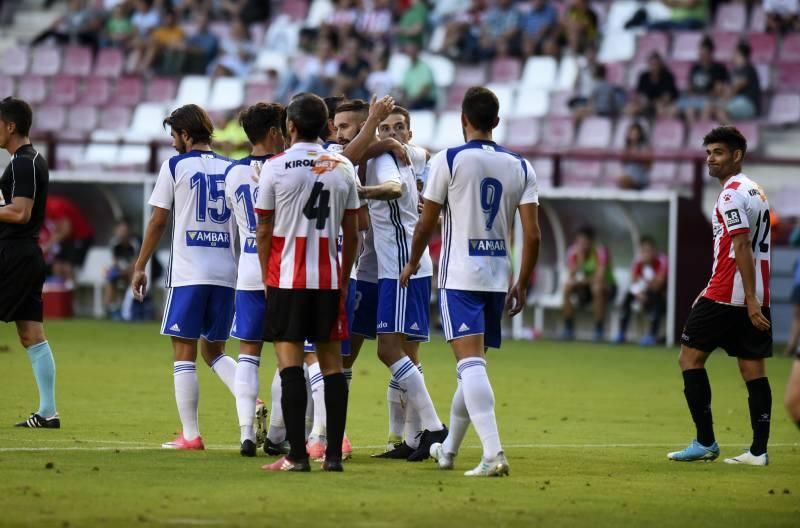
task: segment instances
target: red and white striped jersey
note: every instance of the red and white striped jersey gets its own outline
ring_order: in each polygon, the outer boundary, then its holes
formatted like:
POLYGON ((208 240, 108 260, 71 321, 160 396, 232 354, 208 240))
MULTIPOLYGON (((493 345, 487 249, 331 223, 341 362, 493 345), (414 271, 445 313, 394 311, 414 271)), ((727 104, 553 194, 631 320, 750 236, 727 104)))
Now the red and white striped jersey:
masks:
POLYGON ((267 269, 264 273, 264 283, 271 287, 289 289, 313 289, 328 290, 340 288, 340 264, 337 251, 339 231, 344 214, 355 214, 359 207, 355 171, 349 160, 338 154, 328 152, 319 145, 312 143, 296 143, 283 154, 274 156, 264 164, 260 177, 255 209, 257 213, 264 214, 274 211, 274 227, 267 269))
POLYGON ((735 234, 746 233, 750 241, 755 261, 756 294, 766 308, 770 303, 770 210, 766 195, 756 183, 743 174, 738 174, 728 181, 719 196, 713 213, 712 222, 714 237, 714 261, 711 278, 708 285, 701 295, 713 301, 734 305, 745 305, 745 294, 741 275, 736 264, 732 238, 735 234))

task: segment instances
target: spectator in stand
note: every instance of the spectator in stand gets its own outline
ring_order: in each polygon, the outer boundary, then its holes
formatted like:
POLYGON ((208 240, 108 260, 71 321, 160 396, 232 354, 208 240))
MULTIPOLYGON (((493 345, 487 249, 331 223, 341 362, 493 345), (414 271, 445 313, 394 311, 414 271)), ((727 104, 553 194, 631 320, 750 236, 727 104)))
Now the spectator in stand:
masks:
POLYGON ((375 94, 379 99, 386 95, 392 94, 395 87, 393 75, 388 70, 388 51, 374 54, 372 61, 372 70, 365 83, 368 94, 375 94))
POLYGON ((271 13, 271 2, 263 0, 223 0, 214 4, 219 4, 219 9, 229 20, 245 20, 250 24, 256 22, 265 22, 269 21, 271 13))
MULTIPOLYGON (((650 172, 651 162, 638 159, 626 160, 622 165, 622 174, 618 177, 617 182, 618 187, 622 189, 642 190, 648 187, 650 183, 650 172)), ((644 127, 638 122, 634 122, 630 124, 626 133, 625 144, 625 149, 626 153, 645 156, 650 153, 650 145, 644 127)))
POLYGON ((541 54, 544 42, 557 26, 558 22, 558 12, 549 0, 533 0, 531 3, 531 8, 528 12, 521 15, 519 23, 521 34, 521 50, 523 58, 533 55, 541 54))
POLYGON ((66 14, 58 19, 46 30, 38 35, 31 41, 31 45, 35 46, 50 38, 54 39, 59 44, 75 43, 95 48, 99 47, 99 41, 103 26, 103 17, 101 12, 93 8, 87 0, 70 0, 66 14))
POLYGON ((227 114, 221 114, 215 118, 214 144, 218 151, 225 155, 226 157, 237 160, 245 157, 249 154, 250 146, 248 139, 238 119, 238 113, 235 109, 227 114))
POLYGON ((423 110, 434 109, 436 106, 436 95, 433 72, 429 65, 419 58, 419 46, 413 41, 409 41, 405 47, 405 51, 410 59, 410 65, 404 75, 401 88, 402 92, 401 98, 404 102, 403 106, 409 110, 423 110))
POLYGON ((711 111, 716 119, 721 123, 752 119, 760 115, 760 105, 762 96, 759 77, 757 71, 750 60, 751 48, 746 42, 739 42, 734 55, 730 84, 724 88, 725 96, 715 101, 711 111))
POLYGON ((358 38, 354 37, 350 37, 345 43, 343 48, 342 59, 339 66, 339 71, 334 86, 333 93, 342 94, 349 99, 369 99, 369 95, 365 87, 365 82, 370 72, 370 64, 362 57, 361 52, 362 47, 358 38))
POLYGON ((185 34, 182 28, 178 23, 177 17, 174 11, 168 10, 163 15, 162 23, 151 32, 147 40, 142 40, 136 51, 138 55, 133 71, 141 74, 157 70, 161 73, 168 75, 174 75, 180 72, 180 64, 185 42, 185 34))
POLYGON ((766 28, 768 32, 778 34, 788 33, 787 32, 800 30, 800 0, 763 0, 763 7, 766 14, 766 28))
POLYGON ((295 92, 310 92, 324 97, 330 95, 333 83, 339 71, 339 62, 332 37, 319 37, 316 46, 316 53, 306 58, 302 63, 300 70, 296 73, 298 78, 295 88, 295 92))
POLYGON ((648 68, 640 75, 637 85, 635 97, 627 109, 630 114, 647 117, 671 117, 674 113, 674 107, 678 94, 674 76, 666 65, 658 52, 653 52, 648 59, 648 68))
POLYGON ((136 27, 139 38, 146 38, 153 29, 159 25, 160 21, 160 14, 159 10, 154 4, 154 0, 134 0, 135 11, 131 17, 132 24, 136 27))
POLYGON ((218 38, 214 33, 210 31, 208 13, 201 12, 197 15, 195 32, 186 39, 185 58, 183 65, 183 69, 184 73, 193 74, 204 74, 207 70, 210 63, 215 59, 219 49, 219 42, 218 38))
POLYGON ((668 259, 665 253, 659 252, 652 237, 645 235, 640 240, 639 253, 633 264, 631 278, 631 284, 622 304, 619 332, 614 341, 617 345, 626 342, 626 336, 634 304, 638 304, 647 315, 650 324, 648 332, 638 343, 642 346, 652 346, 657 343, 661 320, 666 310, 666 295, 668 259))
POLYGON ((493 6, 486 10, 481 19, 478 53, 476 58, 480 60, 492 58, 496 56, 507 56, 516 41, 519 31, 520 14, 512 0, 496 0, 493 6))
POLYGON ((231 76, 243 78, 248 76, 257 52, 256 46, 252 43, 248 29, 242 20, 236 19, 231 22, 229 35, 220 41, 220 57, 209 66, 209 72, 215 76, 231 76))
POLYGON ((362 8, 359 10, 356 22, 356 30, 362 36, 374 42, 386 39, 392 29, 393 19, 390 0, 373 0, 370 7, 366 7, 371 2, 362 1, 362 8))
POLYGON ((351 34, 355 27, 358 17, 357 0, 338 0, 334 9, 328 18, 325 24, 329 30, 336 33, 339 42, 344 42, 351 34))
POLYGON ((600 64, 597 60, 597 47, 594 45, 589 45, 581 56, 577 58, 578 66, 578 74, 573 92, 573 96, 569 101, 570 108, 576 110, 584 106, 588 105, 594 89, 597 72, 595 67, 600 64))
POLYGON ((726 84, 729 80, 727 68, 721 63, 714 61, 714 44, 710 37, 706 37, 700 42, 699 61, 692 66, 690 71, 688 92, 681 96, 678 102, 678 109, 690 123, 698 119, 701 113, 704 119, 709 119, 710 102, 722 96, 726 84))
POLYGON ((573 0, 563 15, 562 23, 564 36, 568 47, 576 54, 581 54, 587 45, 596 43, 598 36, 598 18, 596 14, 589 4, 588 0, 573 0))
POLYGON ((109 244, 112 251, 112 264, 106 272, 106 281, 104 287, 104 304, 107 317, 117 320, 121 319, 121 301, 119 294, 127 291, 132 277, 133 268, 141 243, 139 239, 131 233, 129 224, 123 220, 116 225, 114 235, 109 244))
POLYGON ((102 34, 101 43, 103 47, 115 47, 127 49, 130 45, 136 35, 136 29, 133 24, 128 15, 124 5, 118 4, 113 9, 105 24, 104 30, 102 34))
POLYGON ((579 229, 574 242, 568 249, 567 256, 568 278, 564 286, 562 311, 564 322, 564 327, 561 338, 565 340, 571 340, 575 338, 574 322, 576 306, 583 306, 591 304, 594 321, 594 341, 602 341, 604 337, 604 325, 607 306, 616 296, 616 284, 612 270, 610 253, 604 245, 596 243, 594 229, 590 226, 584 226, 579 229))
POLYGON ((425 34, 429 10, 426 4, 423 0, 412 0, 410 7, 403 12, 393 31, 398 44, 402 46, 408 43, 415 43, 418 49, 424 48, 425 40, 425 34))
POLYGON ((665 5, 671 9, 671 15, 669 19, 656 21, 649 25, 650 29, 667 31, 676 30, 700 30, 707 26, 710 17, 709 0, 661 0, 665 5))
POLYGON ((590 95, 588 99, 573 98, 570 102, 570 106, 573 108, 576 119, 580 120, 590 115, 598 115, 604 117, 617 117, 623 110, 625 106, 625 92, 623 88, 613 84, 606 79, 606 67, 602 64, 596 64, 594 67, 594 76, 590 95))
POLYGON ((446 55, 455 60, 467 59, 473 60, 474 51, 477 46, 477 35, 473 34, 472 30, 480 25, 482 14, 485 8, 485 0, 470 0, 468 8, 455 14, 444 21, 445 27, 445 34, 440 49, 434 50, 446 55))
POLYGON ((83 265, 89 249, 93 243, 94 231, 89 221, 72 201, 66 197, 58 195, 50 194, 47 199, 45 213, 45 222, 49 231, 49 236, 42 249, 44 254, 52 252, 56 255, 53 261, 52 274, 64 282, 69 289, 73 286, 75 270, 83 265))

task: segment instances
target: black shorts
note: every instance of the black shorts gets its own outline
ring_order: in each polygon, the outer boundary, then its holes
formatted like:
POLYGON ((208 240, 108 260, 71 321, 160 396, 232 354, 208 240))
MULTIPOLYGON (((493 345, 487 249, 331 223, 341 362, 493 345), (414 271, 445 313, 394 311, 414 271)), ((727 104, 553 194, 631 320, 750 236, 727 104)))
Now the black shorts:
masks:
POLYGON ((42 288, 46 277, 46 265, 40 248, 35 240, 8 240, 0 242, 0 320, 5 322, 20 321, 32 321, 41 322, 43 318, 42 288))
POLYGON ((340 290, 286 289, 267 287, 267 303, 265 319, 264 341, 275 342, 302 342, 306 340, 313 342, 340 341, 349 338, 344 302, 340 290))
MULTIPOLYGON (((746 307, 723 304, 701 297, 692 308, 685 324, 681 338, 681 344, 709 353, 718 347, 725 350, 728 355, 743 359, 759 359, 771 357, 773 345, 771 329, 765 332, 757 330, 750 321, 746 307)), ((762 307, 762 314, 771 322, 770 307, 762 307)))

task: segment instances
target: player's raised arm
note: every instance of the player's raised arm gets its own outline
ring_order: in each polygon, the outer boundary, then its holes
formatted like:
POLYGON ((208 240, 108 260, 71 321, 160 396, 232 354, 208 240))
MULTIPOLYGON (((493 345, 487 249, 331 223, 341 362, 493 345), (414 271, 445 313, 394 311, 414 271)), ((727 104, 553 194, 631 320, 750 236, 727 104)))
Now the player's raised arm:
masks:
POLYGON ((394 106, 394 99, 390 96, 386 96, 377 101, 374 95, 369 110, 367 118, 358 134, 347 145, 341 154, 346 157, 355 165, 362 163, 370 146, 376 142, 376 131, 381 121, 385 120, 390 114, 394 106))

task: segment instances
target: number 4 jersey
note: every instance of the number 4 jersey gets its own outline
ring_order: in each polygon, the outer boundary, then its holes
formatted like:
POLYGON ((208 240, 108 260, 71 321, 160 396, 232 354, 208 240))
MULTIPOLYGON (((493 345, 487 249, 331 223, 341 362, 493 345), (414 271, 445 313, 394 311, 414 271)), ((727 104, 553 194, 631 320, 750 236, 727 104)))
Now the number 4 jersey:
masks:
POLYGON ((265 284, 272 288, 329 290, 340 288, 340 265, 338 257, 338 235, 344 214, 356 214, 359 206, 354 168, 348 159, 338 154, 326 152, 320 145, 309 143, 297 143, 286 151, 268 160, 262 168, 256 202, 256 213, 263 214, 274 211, 275 219, 265 284))
POLYGON ((701 295, 713 301, 734 305, 745 305, 744 289, 741 276, 736 264, 732 238, 738 234, 748 234, 755 261, 756 294, 762 302, 762 306, 769 306, 770 300, 769 282, 770 278, 770 212, 767 198, 762 189, 753 181, 742 173, 729 179, 717 200, 712 218, 712 224, 714 236, 714 261, 711 278, 708 285, 701 295))
POLYGON ((195 285, 215 285, 234 288, 236 281, 236 264, 233 244, 235 226, 225 199, 225 172, 230 164, 229 160, 210 151, 193 150, 165 161, 162 166, 149 202, 151 206, 172 210, 172 238, 169 263, 166 274, 166 286, 171 287, 195 285))

